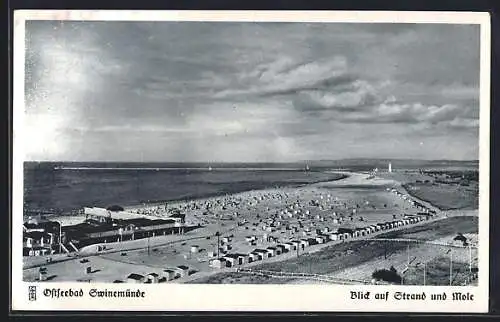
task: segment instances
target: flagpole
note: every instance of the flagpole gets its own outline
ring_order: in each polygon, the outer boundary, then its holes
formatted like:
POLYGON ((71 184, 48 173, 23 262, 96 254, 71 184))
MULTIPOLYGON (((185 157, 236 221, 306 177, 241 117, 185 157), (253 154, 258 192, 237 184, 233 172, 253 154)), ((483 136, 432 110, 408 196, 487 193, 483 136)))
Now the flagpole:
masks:
POLYGON ((424 287, 426 284, 426 264, 424 261, 424 287))
POLYGON ((62 253, 62 226, 61 222, 58 221, 59 227, 59 253, 62 253))
POLYGON ((469 245, 469 271, 472 275, 472 248, 470 242, 469 245))
POLYGON ((452 284, 452 274, 453 270, 452 267, 453 265, 452 262, 453 264, 452 259, 452 252, 450 248, 450 287, 452 284))

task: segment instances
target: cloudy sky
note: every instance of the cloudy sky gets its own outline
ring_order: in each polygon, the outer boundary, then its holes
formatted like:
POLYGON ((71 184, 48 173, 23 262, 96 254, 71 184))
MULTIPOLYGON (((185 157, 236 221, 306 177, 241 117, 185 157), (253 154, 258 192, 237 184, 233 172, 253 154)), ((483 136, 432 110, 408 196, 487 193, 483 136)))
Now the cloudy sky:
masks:
POLYGON ((26 24, 26 116, 27 140, 25 147, 27 160, 90 161, 235 161, 262 162, 351 158, 356 157, 437 159, 478 159, 479 91, 479 26, 465 25, 254 23, 140 22, 69 22, 31 21, 26 24))

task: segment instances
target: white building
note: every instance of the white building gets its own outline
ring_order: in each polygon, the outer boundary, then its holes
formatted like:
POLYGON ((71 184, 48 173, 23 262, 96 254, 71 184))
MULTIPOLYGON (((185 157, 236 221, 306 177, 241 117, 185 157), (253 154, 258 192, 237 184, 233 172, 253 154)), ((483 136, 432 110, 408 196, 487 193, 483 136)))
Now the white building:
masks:
POLYGON ((159 281, 159 275, 156 273, 151 273, 146 276, 146 280, 150 283, 158 283, 159 281))
POLYGON ((255 252, 252 252, 248 254, 248 262, 250 263, 256 261, 263 259, 262 258, 259 254, 255 252))
POLYGON ((169 281, 174 279, 176 275, 175 271, 169 269, 165 269, 162 274, 166 281, 169 281))
POLYGON ((339 239, 339 235, 336 233, 330 233, 329 238, 331 239, 329 240, 335 241, 339 239))
POLYGON ((276 248, 274 247, 269 247, 265 250, 267 250, 268 256, 269 257, 271 257, 276 256, 277 252, 276 248))
POLYGON ((189 267, 188 267, 184 265, 180 265, 175 268, 175 269, 181 278, 187 276, 189 272, 189 267))
POLYGON ((220 258, 222 259, 215 259, 210 262, 210 266, 216 268, 222 268, 226 266, 226 262, 225 258, 220 258))

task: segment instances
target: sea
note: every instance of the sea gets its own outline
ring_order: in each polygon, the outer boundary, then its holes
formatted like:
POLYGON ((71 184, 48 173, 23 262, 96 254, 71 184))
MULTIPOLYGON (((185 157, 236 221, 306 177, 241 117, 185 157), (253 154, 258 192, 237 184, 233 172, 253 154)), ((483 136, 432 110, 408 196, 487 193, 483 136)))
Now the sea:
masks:
POLYGON ((356 162, 352 161, 345 163, 312 163, 310 169, 308 163, 140 163, 94 162, 90 163, 78 162, 24 162, 24 215, 41 214, 71 215, 79 211, 84 207, 107 207, 111 205, 136 206, 141 204, 194 199, 268 188, 296 187, 314 183, 336 180, 344 176, 335 170, 368 171, 379 165, 372 162, 356 162))
POLYGON ((342 176, 337 173, 331 173, 325 170, 306 171, 305 167, 292 164, 223 164, 206 165, 202 164, 154 164, 94 163, 90 164, 80 163, 65 164, 45 162, 26 162, 24 166, 24 213, 73 214, 84 207, 107 207, 111 205, 134 206, 141 204, 193 199, 275 187, 291 187, 338 179, 342 176))

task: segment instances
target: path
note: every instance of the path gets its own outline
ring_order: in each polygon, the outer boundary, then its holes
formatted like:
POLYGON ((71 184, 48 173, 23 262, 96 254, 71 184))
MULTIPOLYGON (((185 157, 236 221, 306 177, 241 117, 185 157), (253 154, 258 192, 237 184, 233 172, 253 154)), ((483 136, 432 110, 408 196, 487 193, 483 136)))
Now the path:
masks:
POLYGON ((423 240, 415 239, 393 238, 370 238, 370 240, 376 241, 405 242, 410 243, 425 244, 441 246, 456 248, 472 248, 476 249, 479 248, 475 245, 466 246, 447 243, 441 242, 436 242, 423 240))

